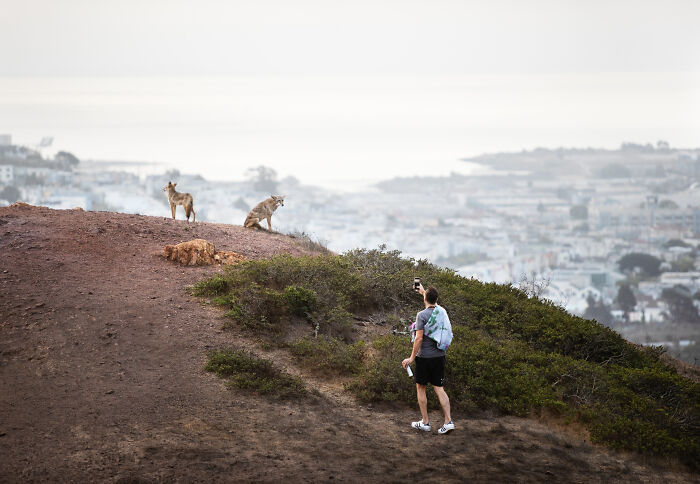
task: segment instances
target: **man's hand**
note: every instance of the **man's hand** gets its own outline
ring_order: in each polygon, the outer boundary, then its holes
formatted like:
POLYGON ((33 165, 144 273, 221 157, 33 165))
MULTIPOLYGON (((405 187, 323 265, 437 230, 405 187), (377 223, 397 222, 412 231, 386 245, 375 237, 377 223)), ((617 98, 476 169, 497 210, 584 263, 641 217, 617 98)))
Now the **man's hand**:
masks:
POLYGON ((425 293, 425 290, 421 283, 420 282, 418 288, 417 288, 414 290, 422 295, 426 294, 425 293))
POLYGON ((405 370, 413 361, 413 359, 409 358, 407 358, 402 361, 402 366, 405 370))

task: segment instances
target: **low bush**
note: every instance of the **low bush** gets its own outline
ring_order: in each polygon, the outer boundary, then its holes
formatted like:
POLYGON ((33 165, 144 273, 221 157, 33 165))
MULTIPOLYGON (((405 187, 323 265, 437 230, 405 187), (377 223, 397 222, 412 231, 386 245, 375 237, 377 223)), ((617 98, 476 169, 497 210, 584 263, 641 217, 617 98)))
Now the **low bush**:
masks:
MULTIPOLYGON (((227 308, 233 321, 258 334, 286 335, 285 321, 299 317, 309 322, 307 337, 290 345, 291 352, 316 371, 356 375, 347 387, 362 400, 403 402, 415 406, 415 386, 399 363, 411 353, 408 336, 384 335, 360 346, 352 315, 392 315, 386 331, 403 332, 403 322, 412 321, 422 302, 410 286, 414 277, 420 277, 425 284, 439 288, 440 304, 448 311, 456 337, 448 352, 446 384, 453 408, 466 412, 482 409, 523 416, 545 409, 585 423, 595 441, 617 448, 678 457, 698 469, 700 465, 700 385, 678 375, 674 369, 662 363, 658 349, 635 347, 612 330, 592 321, 573 316, 553 304, 528 295, 511 285, 486 284, 456 275, 454 271, 432 265, 426 261, 402 258, 398 252, 382 250, 354 250, 341 255, 298 257, 283 255, 260 261, 250 261, 228 268, 225 273, 196 284, 194 291, 227 308)), ((430 391, 431 406, 438 403, 430 391)))
POLYGON ((282 399, 302 397, 307 393, 303 383, 300 379, 295 377, 276 367, 268 361, 241 350, 231 349, 210 352, 205 369, 216 374, 220 377, 227 379, 229 385, 236 388, 254 391, 262 395, 268 395, 282 399))
MULTIPOLYGON (((449 393, 453 409, 469 412, 477 408, 497 410, 503 413, 524 416, 542 408, 582 421, 591 432, 592 440, 612 447, 659 455, 674 455, 697 469, 700 462, 700 441, 697 431, 700 420, 700 385, 678 375, 671 369, 658 362, 645 368, 631 368, 615 364, 601 364, 556 353, 536 350, 521 341, 494 338, 486 333, 455 326, 455 341, 448 351, 445 386, 449 393)), ((400 401, 415 406, 415 387, 399 364, 410 350, 406 338, 388 335, 373 341, 374 356, 368 360, 357 378, 348 387, 363 401, 400 401)), ((431 407, 439 405, 432 392, 428 392, 431 407)))
MULTIPOLYGON (((410 348, 405 337, 399 337, 391 335, 387 335, 377 338, 371 345, 373 351, 362 368, 357 378, 347 384, 347 388, 355 394, 361 400, 367 402, 379 401, 396 402, 405 402, 415 407, 416 391, 414 380, 408 376, 406 371, 401 367, 400 362, 410 354, 410 348)), ((433 392, 428 392, 429 405, 434 408, 439 404, 433 392)))
POLYGON ((304 316, 314 311, 317 305, 317 297, 315 291, 292 285, 285 287, 282 293, 282 297, 286 303, 288 308, 292 314, 299 316, 304 316))
MULTIPOLYGON (((525 416, 536 408, 564 409, 565 405, 557 395, 557 391, 548 384, 545 370, 550 362, 546 355, 528 350, 523 343, 515 341, 498 342, 473 330, 462 327, 455 327, 455 339, 448 352, 445 384, 449 391, 453 408, 469 412, 477 408, 497 410, 504 413, 525 416)), ((402 401, 415 405, 415 386, 399 363, 411 352, 406 337, 388 335, 374 341, 375 356, 367 362, 358 379, 350 385, 350 389, 361 399, 367 401, 402 401)), ((438 405, 437 399, 429 392, 433 404, 438 405)))
POLYGON ((303 248, 314 253, 325 254, 330 254, 331 252, 327 247, 327 241, 325 241, 299 230, 296 230, 286 234, 293 238, 298 240, 295 241, 303 248))
POLYGON ((290 345, 291 353, 309 367, 317 371, 325 373, 334 371, 340 374, 357 374, 363 367, 365 344, 362 340, 353 344, 346 344, 339 339, 321 336, 316 338, 306 336, 290 345))
POLYGON ((196 283, 193 288, 193 294, 197 296, 210 296, 227 294, 228 289, 229 279, 220 273, 212 277, 196 283))

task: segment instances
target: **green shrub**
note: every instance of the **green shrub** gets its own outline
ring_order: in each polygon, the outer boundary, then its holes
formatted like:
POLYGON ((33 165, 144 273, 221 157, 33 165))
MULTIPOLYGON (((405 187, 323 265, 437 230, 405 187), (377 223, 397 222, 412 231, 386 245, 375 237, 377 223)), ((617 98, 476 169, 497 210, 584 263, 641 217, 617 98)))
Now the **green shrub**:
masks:
POLYGON ((335 338, 321 336, 317 338, 305 337, 290 345, 291 353, 305 364, 315 370, 324 372, 333 371, 342 374, 349 374, 358 373, 363 367, 363 358, 366 344, 362 341, 352 344, 346 344, 335 338))
POLYGON ((269 361, 262 359, 244 351, 234 349, 209 352, 209 360, 204 368, 208 371, 216 373, 219 377, 227 379, 229 385, 236 388, 254 391, 262 395, 270 395, 281 399, 302 397, 306 394, 306 390, 301 380, 272 365, 269 361))
MULTIPOLYGON (((243 327, 260 334, 284 335, 287 317, 304 317, 310 321, 309 333, 320 336, 316 339, 305 338, 290 346, 292 353, 317 371, 354 374, 348 388, 364 401, 395 401, 415 405, 415 385, 399 364, 412 351, 407 336, 384 335, 369 343, 371 351, 362 351, 351 343, 357 338, 352 314, 389 315, 387 330, 403 330, 403 322, 412 321, 423 301, 411 288, 413 277, 420 277, 425 285, 438 287, 441 305, 447 309, 454 327, 455 339, 447 354, 446 386, 454 410, 468 412, 478 408, 523 416, 545 408, 586 424, 594 440, 617 448, 655 454, 677 456, 696 468, 700 467, 700 385, 679 376, 675 370, 660 361, 658 349, 641 349, 625 341, 620 335, 594 321, 576 317, 549 302, 533 298, 511 285, 486 284, 456 275, 452 270, 436 267, 426 261, 402 258, 397 251, 373 250, 354 250, 341 255, 306 257, 276 256, 265 260, 244 262, 194 286, 194 292, 228 308, 228 314, 243 327)), ((433 392, 429 392, 430 405, 438 405, 433 392)))
POLYGON ((221 274, 218 274, 208 279, 203 280, 196 283, 193 288, 193 294, 197 296, 211 296, 225 294, 229 288, 228 284, 229 282, 228 278, 221 274))
POLYGON ((327 242, 298 229, 286 234, 296 239, 297 244, 306 249, 315 253, 326 254, 330 254, 331 252, 327 247, 327 242))
POLYGON ((314 313, 312 321, 318 328, 318 332, 329 336, 338 337, 349 343, 353 331, 352 314, 342 307, 338 306, 336 307, 324 308, 314 313))
MULTIPOLYGON (((361 401, 370 402, 375 401, 404 402, 416 407, 416 390, 414 381, 401 366, 400 362, 410 354, 410 347, 406 344, 407 339, 388 335, 377 338, 372 344, 373 353, 359 373, 359 377, 347 384, 347 388, 354 393, 361 401)), ((428 392, 429 405, 434 406, 439 404, 433 392, 428 392)))
MULTIPOLYGON (((453 409, 469 411, 478 408, 498 409, 502 412, 523 416, 527 415, 532 409, 546 407, 556 409, 565 406, 548 383, 542 369, 549 363, 546 355, 527 350, 521 342, 499 342, 462 327, 455 327, 455 341, 448 351, 445 386, 449 389, 453 409)), ((415 387, 399 363, 410 354, 411 348, 407 338, 391 335, 375 340, 373 345, 377 356, 368 362, 358 380, 349 386, 364 401, 401 400, 415 405, 415 387)))
POLYGON ((291 313, 298 316, 304 316, 312 312, 317 307, 317 297, 315 291, 294 285, 286 286, 282 293, 282 297, 286 302, 288 308, 291 313))

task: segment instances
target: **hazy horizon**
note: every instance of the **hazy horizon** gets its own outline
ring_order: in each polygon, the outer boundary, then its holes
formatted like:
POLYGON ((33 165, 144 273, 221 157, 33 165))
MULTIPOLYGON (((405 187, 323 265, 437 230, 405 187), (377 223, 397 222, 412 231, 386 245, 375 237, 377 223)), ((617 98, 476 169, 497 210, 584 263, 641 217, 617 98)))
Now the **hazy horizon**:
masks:
POLYGON ((654 143, 661 138, 676 147, 692 148, 699 145, 696 133, 700 132, 700 75, 657 74, 640 77, 633 74, 602 74, 596 75, 457 76, 412 78, 390 77, 329 77, 263 78, 241 77, 192 78, 0 78, 0 132, 12 134, 14 142, 31 145, 44 136, 54 136, 54 145, 44 152, 71 151, 81 159, 152 162, 187 173, 198 173, 210 179, 241 180, 246 169, 261 164, 273 167, 282 177, 292 175, 306 183, 337 182, 341 180, 379 180, 396 176, 441 175, 472 172, 460 159, 489 152, 516 151, 538 147, 617 148, 623 142, 654 143))
POLYGON ((700 2, 677 0, 664 3, 625 0, 588 2, 540 0, 529 2, 502 0, 491 2, 440 0, 434 2, 385 0, 372 2, 174 0, 127 1, 30 0, 8 4, 0 18, 0 133, 11 133, 15 142, 32 145, 45 136, 55 137, 50 151, 67 150, 84 159, 154 162, 214 179, 240 179, 246 168, 263 164, 308 183, 450 173, 465 168, 459 159, 484 153, 558 146, 616 148, 623 142, 653 143, 661 139, 681 148, 698 146, 700 129, 700 2))

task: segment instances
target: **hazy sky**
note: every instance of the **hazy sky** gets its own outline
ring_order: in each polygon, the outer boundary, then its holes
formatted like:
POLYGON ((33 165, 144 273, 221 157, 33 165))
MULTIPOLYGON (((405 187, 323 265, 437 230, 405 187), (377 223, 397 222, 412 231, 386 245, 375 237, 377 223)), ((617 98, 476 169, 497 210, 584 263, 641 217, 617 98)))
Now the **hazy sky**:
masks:
POLYGON ((622 141, 646 143, 664 139, 679 148, 700 146, 700 0, 484 0, 479 2, 464 0, 0 0, 0 133, 11 133, 17 143, 34 144, 45 135, 56 137, 52 150, 65 149, 84 159, 156 161, 190 172, 197 170, 209 177, 238 178, 248 168, 262 163, 306 181, 364 179, 424 173, 428 169, 443 175, 464 166, 458 159, 485 152, 564 146, 617 148, 622 141))
POLYGON ((215 75, 418 75, 633 72, 700 72, 700 0, 575 0, 481 0, 351 0, 347 1, 307 0, 1 0, 0 11, 0 75, 24 76, 43 75, 63 76, 84 75, 168 76, 215 75))

